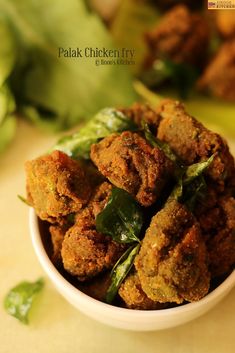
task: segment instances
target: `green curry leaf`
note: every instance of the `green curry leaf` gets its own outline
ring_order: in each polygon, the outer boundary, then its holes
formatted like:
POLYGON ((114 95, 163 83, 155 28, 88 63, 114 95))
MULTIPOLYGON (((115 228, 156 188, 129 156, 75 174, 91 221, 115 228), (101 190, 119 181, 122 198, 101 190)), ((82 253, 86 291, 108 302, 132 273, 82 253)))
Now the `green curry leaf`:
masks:
POLYGON ((36 296, 42 289, 44 285, 43 279, 40 279, 35 282, 29 282, 25 281, 20 283, 9 291, 9 292, 5 298, 4 303, 5 310, 11 315, 13 316, 23 323, 28 325, 28 317, 31 307, 36 296))
POLYGON ((96 218, 96 227, 99 232, 108 235, 112 237, 114 241, 121 243, 128 243, 139 242, 138 236, 139 236, 143 223, 143 216, 141 208, 131 195, 124 190, 117 188, 113 188, 111 194, 110 198, 106 206, 103 210, 96 218))
POLYGON ((105 108, 99 112, 83 127, 76 133, 70 136, 65 137, 59 140, 57 144, 53 148, 53 150, 60 150, 72 157, 75 158, 79 156, 84 158, 89 159, 90 155, 90 148, 92 144, 97 142, 101 139, 115 132, 121 132, 127 130, 136 130, 137 127, 133 121, 125 116, 123 113, 113 108, 105 108))
POLYGON ((149 128, 148 124, 144 121, 142 121, 142 126, 146 140, 150 143, 152 147, 157 147, 161 149, 170 160, 176 163, 177 161, 178 163, 178 158, 167 143, 163 142, 153 135, 149 128))
POLYGON ((141 244, 130 246, 118 261, 114 267, 111 273, 111 285, 110 285, 106 294, 106 302, 110 304, 114 299, 116 295, 121 284, 128 274, 133 266, 134 260, 139 251, 140 245, 141 244))

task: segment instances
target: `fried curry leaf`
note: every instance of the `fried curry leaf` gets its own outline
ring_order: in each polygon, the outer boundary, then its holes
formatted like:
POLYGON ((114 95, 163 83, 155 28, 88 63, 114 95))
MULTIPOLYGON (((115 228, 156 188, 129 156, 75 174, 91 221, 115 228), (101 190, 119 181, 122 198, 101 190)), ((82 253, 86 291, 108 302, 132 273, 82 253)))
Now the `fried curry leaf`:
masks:
POLYGON ((136 130, 137 127, 133 121, 125 116, 123 113, 113 108, 105 108, 99 112, 82 128, 76 133, 70 136, 65 137, 59 140, 57 144, 53 148, 53 150, 59 150, 64 152, 73 158, 80 157, 84 158, 89 159, 90 155, 90 148, 92 144, 97 142, 101 139, 115 132, 121 132, 127 130, 136 130))
POLYGON ((205 161, 193 164, 187 167, 182 167, 182 171, 181 176, 179 174, 179 178, 169 198, 173 198, 185 204, 192 210, 196 202, 202 195, 205 191, 207 187, 203 174, 209 166, 210 166, 214 159, 214 155, 213 155, 205 161))
POLYGON ((196 178, 199 176, 210 166, 214 159, 214 155, 213 155, 205 161, 193 164, 187 167, 185 173, 183 177, 183 184, 185 185, 190 183, 196 178))
POLYGON ((196 203, 199 200, 204 198, 206 194, 207 189, 207 185, 203 176, 202 174, 201 176, 197 177, 193 182, 185 187, 182 202, 186 205, 189 210, 193 211, 196 203))
POLYGON ((129 193, 122 189, 118 188, 113 188, 108 202, 106 206, 103 210, 96 218, 96 227, 99 232, 107 235, 111 236, 113 240, 122 243, 126 243, 139 242, 138 236, 139 236, 143 223, 143 216, 142 211, 139 205, 129 193))
POLYGON ((114 267, 111 273, 111 285, 110 285, 106 294, 106 302, 110 304, 111 304, 115 297, 121 284, 128 274, 133 266, 134 260, 139 251, 140 245, 141 244, 137 244, 137 245, 132 246, 126 250, 126 251, 118 261, 114 267))
POLYGON ((24 281, 20 283, 9 291, 9 292, 5 298, 4 303, 4 308, 8 313, 16 318, 24 324, 28 324, 28 316, 34 300, 37 295, 42 289, 44 285, 43 279, 40 279, 35 282, 30 282, 24 281))
POLYGON ((142 121, 142 125, 144 132, 146 140, 153 146, 151 147, 157 147, 161 149, 170 160, 174 162, 178 162, 178 158, 167 143, 161 141, 153 135, 149 128, 148 124, 144 121, 142 121))

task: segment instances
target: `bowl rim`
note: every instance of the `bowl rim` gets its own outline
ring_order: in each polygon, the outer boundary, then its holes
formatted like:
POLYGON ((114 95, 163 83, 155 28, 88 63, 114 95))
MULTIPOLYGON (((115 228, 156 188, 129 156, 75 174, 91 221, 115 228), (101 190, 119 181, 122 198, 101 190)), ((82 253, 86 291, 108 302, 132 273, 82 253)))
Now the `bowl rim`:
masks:
POLYGON ((66 279, 62 275, 53 264, 48 255, 43 244, 38 224, 38 218, 34 209, 30 206, 29 213, 29 225, 31 238, 35 252, 41 265, 47 274, 49 278, 65 291, 74 296, 79 296, 82 301, 89 302, 89 306, 95 306, 107 311, 108 310, 120 315, 124 315, 128 314, 129 318, 138 318, 136 317, 147 318, 166 317, 196 310, 214 301, 218 297, 222 296, 224 292, 227 292, 235 286, 235 270, 233 270, 229 276, 217 287, 203 298, 196 302, 189 303, 175 307, 157 310, 140 310, 124 308, 119 307, 99 301, 86 294, 74 286, 66 279))

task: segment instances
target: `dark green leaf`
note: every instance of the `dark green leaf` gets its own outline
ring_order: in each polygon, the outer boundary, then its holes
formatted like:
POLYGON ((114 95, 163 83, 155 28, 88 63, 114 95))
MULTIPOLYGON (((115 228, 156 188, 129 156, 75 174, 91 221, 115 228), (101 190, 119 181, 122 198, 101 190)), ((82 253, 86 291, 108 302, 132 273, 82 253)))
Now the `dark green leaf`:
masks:
POLYGON ((193 164, 187 167, 182 167, 180 174, 179 172, 177 183, 174 188, 169 198, 173 198, 187 205, 191 209, 193 209, 194 205, 198 199, 205 192, 206 188, 206 183, 203 174, 213 161, 214 155, 205 161, 193 164))
POLYGON ((207 186, 204 177, 201 175, 195 179, 189 184, 185 186, 183 198, 181 201, 182 202, 187 206, 189 210, 193 211, 195 206, 196 202, 201 199, 201 200, 205 197, 207 189, 207 186))
POLYGON ((111 273, 111 284, 109 288, 108 289, 106 296, 106 302, 110 304, 114 299, 116 295, 121 284, 128 274, 132 267, 134 262, 134 260, 139 251, 140 245, 141 244, 137 244, 137 245, 132 246, 129 248, 127 250, 118 261, 114 267, 111 273))
POLYGON ((142 127, 143 127, 146 140, 153 146, 151 147, 157 147, 161 149, 170 160, 174 162, 178 162, 178 158, 171 149, 169 145, 166 143, 161 141, 156 137, 152 134, 149 128, 147 123, 144 120, 142 123, 142 127))
POLYGON ((31 307, 36 296, 42 289, 44 285, 43 279, 40 279, 35 282, 29 282, 25 281, 20 283, 15 287, 11 289, 5 298, 4 303, 5 310, 10 314, 25 324, 28 324, 28 317, 31 307))
POLYGON ((143 217, 141 208, 135 200, 129 193, 122 189, 117 188, 113 188, 110 198, 106 206, 102 212, 97 215, 96 220, 96 227, 99 232, 110 236, 116 241, 120 243, 126 243, 139 242, 138 236, 139 236, 143 223, 143 217))
POLYGON ((70 156, 74 158, 78 157, 82 157, 88 159, 90 158, 90 148, 92 144, 97 142, 101 139, 115 132, 121 132, 127 130, 135 130, 138 128, 131 119, 127 118, 124 114, 117 110, 113 108, 105 108, 98 113, 83 127, 76 133, 71 136, 63 137, 53 148, 53 150, 60 150, 64 152, 70 156))

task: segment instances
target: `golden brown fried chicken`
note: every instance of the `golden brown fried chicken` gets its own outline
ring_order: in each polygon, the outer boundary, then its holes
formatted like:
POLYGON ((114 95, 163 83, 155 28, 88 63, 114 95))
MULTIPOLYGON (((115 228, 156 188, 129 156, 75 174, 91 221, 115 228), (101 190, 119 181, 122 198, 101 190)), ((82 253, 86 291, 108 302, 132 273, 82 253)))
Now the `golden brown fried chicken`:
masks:
POLYGON ((168 202, 163 209, 154 216, 143 240, 140 251, 135 260, 135 264, 142 288, 149 298, 160 303, 173 302, 180 304, 185 300, 190 302, 199 300, 206 295, 209 289, 210 276, 207 267, 207 257, 205 244, 201 236, 200 227, 194 217, 184 206, 174 200, 168 202))
POLYGON ((161 193, 162 189, 166 182, 167 176, 169 172, 169 162, 162 151, 157 148, 152 148, 146 141, 146 140, 136 133, 126 131, 119 135, 117 134, 113 134, 107 137, 97 144, 92 145, 91 150, 91 158, 92 160, 99 170, 112 184, 125 190, 134 196, 141 205, 145 206, 149 206, 153 204, 161 193))
POLYGON ((195 13, 191 13, 187 7, 183 5, 178 5, 173 8, 164 15, 159 24, 150 32, 146 36, 148 45, 151 52, 152 59, 169 59, 177 63, 185 63, 195 65, 201 65, 205 60, 205 55, 207 51, 209 40, 209 30, 206 22, 200 14, 195 13))
POLYGON ((152 109, 149 105, 145 104, 138 103, 134 103, 130 108, 125 108, 119 109, 122 113, 130 119, 132 120, 140 127, 142 126, 142 122, 143 120, 148 124, 150 128, 153 133, 156 133, 160 122, 160 116, 158 115, 156 110, 152 109))
POLYGON ((26 162, 27 186, 27 197, 30 204, 35 210, 37 214, 42 220, 46 220, 52 223, 60 222, 59 219, 71 213, 78 212, 83 206, 87 204, 91 194, 91 189, 86 177, 85 171, 81 166, 79 162, 72 159, 62 152, 58 151, 55 151, 50 154, 43 156, 31 161, 26 162))
POLYGON ((84 210, 77 214, 74 226, 69 229, 66 234, 62 244, 62 249, 61 253, 64 267, 71 275, 76 276, 79 280, 83 281, 95 276, 107 269, 110 269, 115 263, 122 253, 125 248, 124 246, 113 241, 111 237, 103 235, 96 230, 95 218, 102 210, 105 206, 111 193, 112 186, 109 183, 105 182, 98 187, 88 205, 84 210))
POLYGON ((228 196, 218 198, 216 203, 212 208, 203 209, 200 204, 196 212, 197 216, 201 226, 202 233, 205 238, 209 257, 210 270, 212 277, 216 277, 224 275, 233 269, 235 262, 235 198, 228 196))
POLYGON ((217 28, 220 33, 224 38, 228 38, 235 37, 235 19, 234 12, 230 10, 218 10, 216 11, 215 12, 215 16, 217 28))
POLYGON ((130 309, 147 310, 156 310, 161 309, 166 307, 166 305, 152 300, 149 298, 147 296, 142 289, 139 278, 137 272, 133 272, 125 279, 120 288, 118 293, 124 302, 126 307, 130 309))
POLYGON ((235 39, 233 39, 224 43, 220 48, 211 62, 207 67, 204 72, 202 76, 198 82, 198 89, 203 90, 209 91, 213 95, 222 99, 234 102, 235 100, 235 39))
POLYGON ((207 159, 215 153, 215 157, 207 172, 207 174, 219 190, 223 192, 226 186, 233 182, 235 171, 234 159, 230 153, 226 142, 217 134, 208 130, 199 122, 187 113, 183 104, 177 101, 170 100, 166 100, 159 106, 159 113, 162 118, 158 131, 158 138, 163 141, 169 144, 171 148, 186 165, 188 165, 202 161, 207 159))

